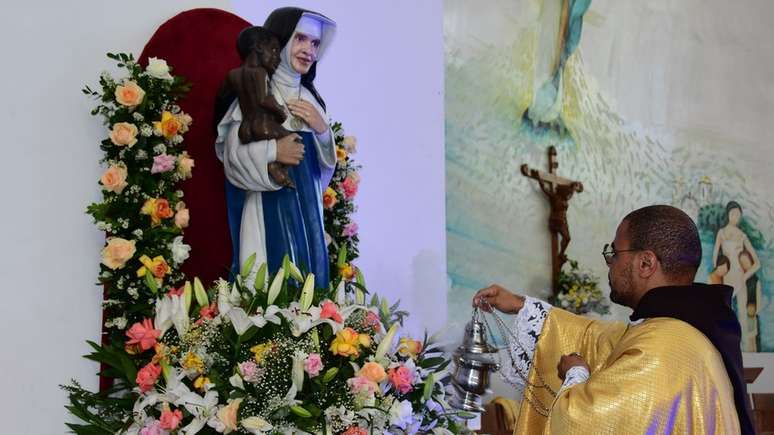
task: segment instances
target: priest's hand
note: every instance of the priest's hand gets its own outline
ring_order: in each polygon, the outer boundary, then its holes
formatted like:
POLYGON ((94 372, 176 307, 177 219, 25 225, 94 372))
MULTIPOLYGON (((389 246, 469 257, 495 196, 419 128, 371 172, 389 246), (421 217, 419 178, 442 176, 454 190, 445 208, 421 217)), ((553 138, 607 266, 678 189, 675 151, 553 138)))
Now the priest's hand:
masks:
POLYGON ((282 138, 277 139, 276 161, 288 165, 297 166, 304 157, 304 146, 299 135, 294 133, 292 133, 282 138))
POLYGON ((327 123, 314 106, 310 102, 300 99, 295 100, 291 100, 287 102, 288 109, 290 110, 291 114, 300 118, 310 126, 317 134, 321 134, 327 131, 329 127, 327 123))
POLYGON ((589 366, 585 362, 580 354, 576 353, 572 353, 568 355, 564 355, 561 357, 557 367, 558 373, 559 378, 564 382, 567 372, 573 367, 579 366, 587 368, 585 369, 590 372, 589 366))
POLYGON ((494 284, 486 288, 479 290, 473 298, 473 306, 478 307, 490 313, 492 307, 504 313, 511 314, 517 314, 524 305, 524 297, 514 294, 505 288, 496 284, 494 284))

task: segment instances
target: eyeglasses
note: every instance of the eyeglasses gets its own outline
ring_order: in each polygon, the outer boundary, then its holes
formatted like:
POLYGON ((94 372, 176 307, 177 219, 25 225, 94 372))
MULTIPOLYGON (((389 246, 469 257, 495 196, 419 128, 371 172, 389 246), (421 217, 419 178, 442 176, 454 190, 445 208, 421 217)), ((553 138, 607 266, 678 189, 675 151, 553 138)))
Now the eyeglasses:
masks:
POLYGON ((616 250, 610 243, 606 244, 605 243, 602 253, 605 261, 608 265, 611 264, 615 256, 619 253, 625 252, 642 251, 642 249, 636 249, 616 250))

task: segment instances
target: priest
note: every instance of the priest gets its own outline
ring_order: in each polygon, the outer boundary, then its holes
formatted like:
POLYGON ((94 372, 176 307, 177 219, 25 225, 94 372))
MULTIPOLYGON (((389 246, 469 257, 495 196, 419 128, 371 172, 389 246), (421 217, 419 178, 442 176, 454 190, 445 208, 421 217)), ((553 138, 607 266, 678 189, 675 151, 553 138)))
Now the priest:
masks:
POLYGON ((692 283, 701 260, 701 244, 696 226, 686 214, 671 206, 656 205, 639 209, 626 216, 618 227, 613 242, 605 247, 603 255, 608 267, 612 301, 634 309, 629 323, 599 321, 578 316, 530 297, 518 296, 496 284, 478 291, 473 300, 473 305, 516 315, 509 363, 504 369, 505 377, 524 394, 515 433, 520 434, 656 434, 683 433, 754 434, 749 401, 742 373, 739 324, 731 308, 732 289, 727 286, 692 283))

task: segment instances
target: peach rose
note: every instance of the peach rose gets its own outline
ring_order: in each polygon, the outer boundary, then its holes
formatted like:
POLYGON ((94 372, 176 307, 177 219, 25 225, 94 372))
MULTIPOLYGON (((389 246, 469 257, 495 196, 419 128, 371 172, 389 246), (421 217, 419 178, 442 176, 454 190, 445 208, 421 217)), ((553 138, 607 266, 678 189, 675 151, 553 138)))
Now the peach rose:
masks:
POLYGON ((237 429, 237 418, 238 410, 242 400, 242 398, 237 398, 232 401, 227 405, 220 409, 217 413, 217 418, 224 424, 225 428, 225 433, 228 433, 237 429))
POLYGON ((128 260, 132 258, 136 251, 135 242, 134 240, 131 241, 116 237, 107 239, 107 244, 101 252, 102 258, 102 264, 113 270, 123 268, 128 260))
POLYGON ((190 126, 192 123, 192 118, 189 114, 182 112, 177 115, 178 120, 181 124, 179 133, 185 133, 189 130, 190 126))
POLYGON ((115 165, 111 165, 103 174, 100 179, 100 183, 102 184, 104 190, 120 194, 128 184, 126 181, 127 175, 127 171, 126 166, 122 163, 115 165))
POLYGON ((128 107, 133 108, 142 103, 146 92, 133 81, 129 80, 124 82, 124 84, 116 87, 115 94, 116 101, 120 104, 128 107))
POLYGON ((109 136, 112 142, 117 146, 127 146, 130 148, 137 143, 137 139, 138 129, 134 124, 125 122, 121 122, 114 124, 109 136))
POLYGON ((379 364, 375 362, 371 361, 366 363, 360 370, 358 373, 359 376, 362 376, 373 382, 378 383, 382 382, 387 376, 385 371, 383 367, 379 364))
POLYGON ((177 165, 177 172, 181 179, 188 179, 192 177, 192 169, 194 166, 194 161, 187 152, 188 151, 184 151, 178 156, 177 165))
POLYGON ((153 226, 160 224, 161 219, 171 218, 174 214, 167 200, 163 199, 151 198, 146 201, 141 209, 141 214, 150 215, 153 226))
POLYGON ((181 201, 176 206, 176 212, 174 218, 174 222, 177 227, 182 229, 188 227, 190 218, 190 213, 188 208, 187 210, 185 203, 181 201))
POLYGON ((342 144, 347 153, 351 154, 355 154, 356 153, 357 145, 357 140, 355 136, 345 136, 342 141, 342 144))

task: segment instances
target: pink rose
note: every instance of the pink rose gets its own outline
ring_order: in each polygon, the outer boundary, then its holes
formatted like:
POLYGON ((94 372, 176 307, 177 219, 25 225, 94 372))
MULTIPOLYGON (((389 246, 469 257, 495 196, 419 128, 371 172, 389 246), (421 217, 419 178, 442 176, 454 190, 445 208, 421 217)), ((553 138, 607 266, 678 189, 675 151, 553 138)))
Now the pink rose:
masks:
POLYGON ((349 176, 343 180, 340 184, 340 188, 343 192, 344 199, 350 199, 354 198, 357 193, 358 189, 358 182, 353 178, 349 176))
POLYGON ((144 351, 152 348, 156 345, 157 341, 161 334, 161 330, 155 329, 151 319, 146 318, 141 322, 136 323, 125 333, 130 339, 125 343, 128 345, 139 345, 140 349, 144 351))
POLYGON ((370 327, 374 329, 374 331, 379 332, 381 328, 380 325, 380 321, 379 317, 375 312, 369 311, 368 312, 366 316, 365 321, 366 326, 370 327))
POLYGON ((342 236, 347 237, 352 237, 358 233, 358 228, 359 230, 358 224, 355 222, 350 222, 349 224, 345 225, 343 229, 342 230, 342 236))
POLYGON ((154 157, 153 164, 150 172, 153 174, 166 172, 170 171, 175 168, 176 157, 171 155, 162 154, 154 157))
POLYGON ((107 239, 107 244, 101 252, 102 264, 113 270, 119 269, 123 268, 128 260, 132 258, 136 251, 135 242, 134 240, 131 241, 116 237, 107 239))
POLYGON ((351 426, 341 435, 368 435, 368 432, 364 429, 357 426, 351 426))
POLYGON ((119 122, 114 124, 109 136, 113 144, 119 146, 126 146, 130 148, 137 143, 137 139, 138 129, 134 124, 125 122, 119 122))
POLYGON ((262 371, 255 362, 251 361, 246 361, 239 364, 238 367, 239 372, 245 381, 252 382, 257 382, 263 374, 262 371))
POLYGON ((410 392, 413 388, 412 382, 414 377, 411 370, 403 365, 396 368, 393 368, 388 371, 388 376, 390 383, 394 386, 396 390, 403 394, 410 392))
POLYGON ((161 428, 161 423, 157 420, 154 419, 148 423, 140 430, 139 435, 168 435, 169 432, 161 428))
POLYGON ((176 206, 176 212, 174 218, 174 222, 177 227, 182 229, 188 227, 190 218, 190 213, 188 208, 187 210, 185 203, 181 201, 176 206))
POLYGON ((310 378, 317 376, 324 367, 321 358, 319 354, 315 353, 311 353, 306 359, 304 363, 304 370, 309 374, 310 378))
POLYGON ((374 382, 363 376, 357 376, 347 380, 347 384, 349 385, 351 391, 355 394, 361 394, 361 393, 369 395, 374 394, 378 389, 378 385, 374 382))
POLYGON ((156 364, 150 363, 139 370, 136 378, 136 382, 142 392, 146 392, 152 389, 161 373, 161 367, 156 364))
POLYGON ((122 163, 110 166, 103 174, 100 179, 100 182, 103 186, 104 190, 120 194, 128 184, 126 180, 127 178, 127 167, 122 163))
POLYGON ((172 411, 166 408, 162 413, 160 419, 160 428, 167 430, 173 430, 177 428, 180 424, 182 420, 182 412, 178 409, 172 411))

